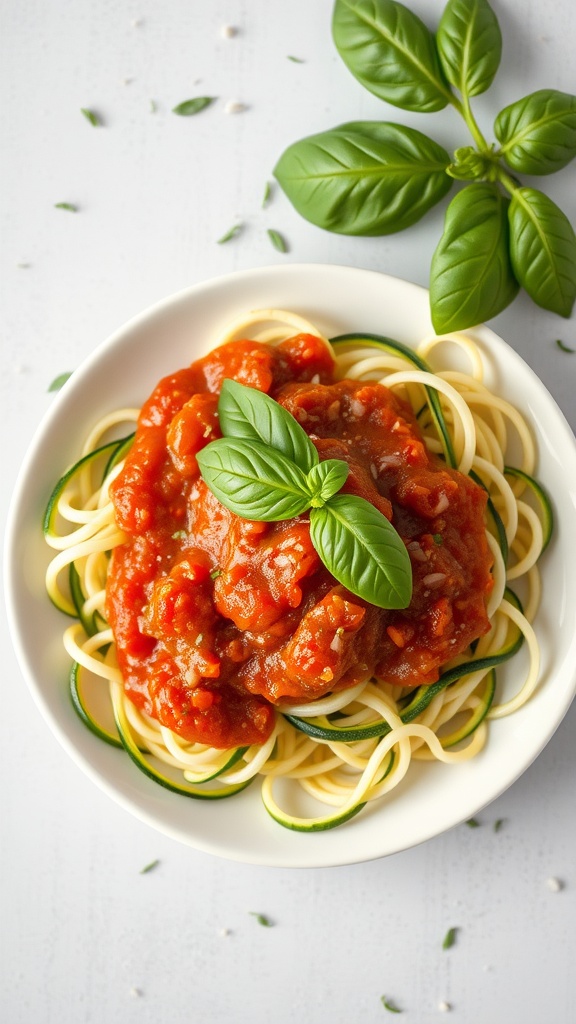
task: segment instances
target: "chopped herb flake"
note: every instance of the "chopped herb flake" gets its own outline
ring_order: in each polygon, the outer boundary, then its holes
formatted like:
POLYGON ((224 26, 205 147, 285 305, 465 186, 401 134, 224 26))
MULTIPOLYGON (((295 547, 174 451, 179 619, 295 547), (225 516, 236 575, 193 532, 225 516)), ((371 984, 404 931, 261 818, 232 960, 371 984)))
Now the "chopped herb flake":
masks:
POLYGON ((568 346, 560 339, 556 339, 556 344, 558 348, 562 351, 573 355, 576 351, 575 349, 568 346))
POLYGON ((476 828, 480 827, 480 823, 477 819, 473 818, 469 818, 465 823, 469 828, 476 828))
POLYGON ((214 102, 217 97, 204 96, 200 96, 182 102, 173 108, 172 112, 180 116, 191 116, 198 113, 214 102))
POLYGON ((277 230, 273 229, 268 229, 267 233, 273 245, 279 252, 286 253, 288 249, 287 245, 283 237, 277 230))
POLYGON ((271 184, 268 180, 265 185, 263 197, 262 202, 262 206, 263 208, 267 206, 271 198, 272 190, 271 184))
POLYGON ((450 927, 445 936, 442 945, 442 949, 446 950, 450 948, 455 944, 456 940, 457 928, 455 927, 450 927))
POLYGON ((443 545, 443 537, 441 534, 437 533, 438 534, 433 534, 433 539, 435 544, 439 546, 443 545))
POLYGON ((502 819, 497 819, 494 823, 493 828, 494 832, 499 832, 503 824, 505 819, 500 818, 502 819))
POLYGON ((272 923, 270 919, 266 915, 256 912, 250 912, 250 915, 255 917, 257 921, 261 926, 268 927, 272 927, 272 923))
POLYGON ((210 574, 211 579, 214 580, 218 578, 222 573, 222 570, 219 568, 215 568, 210 574))
POLYGON ((71 376, 71 372, 64 372, 53 379, 47 390, 50 392, 54 392, 60 390, 62 387, 71 376))
POLYGON ((187 535, 185 529, 181 529, 176 531, 176 532, 172 534, 172 539, 178 540, 182 540, 186 539, 187 535))
POLYGON ((288 55, 287 58, 290 61, 296 63, 300 63, 298 64, 304 63, 304 60, 295 56, 291 55, 288 55))
POLYGON ((84 116, 90 123, 93 127, 101 126, 102 123, 100 117, 92 110, 85 108, 81 108, 81 112, 84 116))
POLYGON ((398 1007, 385 996, 383 995, 381 998, 382 1006, 388 1011, 394 1013, 402 1013, 402 1010, 398 1007))
POLYGON ((159 859, 156 859, 151 862, 141 869, 140 874, 144 874, 148 873, 153 870, 159 865, 160 861, 159 859))
POLYGON ((156 103, 152 98, 149 102, 149 107, 150 113, 156 113, 157 111, 157 105, 156 103))
POLYGON ((66 210, 72 212, 77 212, 79 208, 75 205, 67 202, 60 202, 53 205, 57 209, 61 209, 66 210))
POLYGON ((243 223, 237 223, 228 230, 222 237, 218 239, 218 244, 223 244, 227 242, 237 236, 241 231, 243 227, 243 223))

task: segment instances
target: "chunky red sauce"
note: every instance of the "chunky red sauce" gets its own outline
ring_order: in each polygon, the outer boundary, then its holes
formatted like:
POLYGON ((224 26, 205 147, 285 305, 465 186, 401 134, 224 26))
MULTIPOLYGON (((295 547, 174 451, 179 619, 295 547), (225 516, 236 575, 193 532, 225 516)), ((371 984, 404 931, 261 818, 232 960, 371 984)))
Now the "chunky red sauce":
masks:
POLYGON ((307 702, 375 675, 385 682, 411 687, 437 680, 441 666, 489 629, 484 600, 492 587, 490 554, 483 527, 484 490, 428 452, 411 409, 379 383, 334 382, 332 354, 318 338, 301 334, 274 348, 251 341, 232 342, 160 382, 141 411, 135 441, 112 491, 118 524, 130 536, 112 553, 107 586, 107 610, 127 693, 135 704, 187 739, 220 747, 263 742, 273 729, 274 704, 307 702), (365 497, 391 520, 409 549, 413 573, 413 599, 405 611, 384 611, 348 593, 323 566, 310 541, 307 515, 279 523, 247 522, 222 507, 198 475, 196 452, 220 435, 216 410, 219 390, 226 376, 269 393, 294 415, 315 443, 321 458, 343 458, 351 467, 344 490, 365 497))

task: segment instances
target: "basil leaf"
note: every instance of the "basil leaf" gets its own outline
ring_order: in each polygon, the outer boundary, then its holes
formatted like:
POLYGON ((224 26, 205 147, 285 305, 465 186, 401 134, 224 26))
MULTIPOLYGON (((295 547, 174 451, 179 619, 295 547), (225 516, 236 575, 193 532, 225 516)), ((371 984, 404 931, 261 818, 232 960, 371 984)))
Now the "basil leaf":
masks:
POLYGON ((465 329, 493 317, 510 303, 518 291, 518 284, 513 274, 508 247, 509 232, 507 218, 508 201, 494 184, 474 183, 466 187, 451 201, 446 213, 444 232, 432 259, 430 283, 431 312, 434 329, 439 333, 465 329))
POLYGON ((349 472, 349 466, 345 461, 338 459, 327 459, 315 466, 308 472, 307 481, 312 496, 311 501, 312 507, 321 507, 325 502, 339 491, 347 479, 349 472))
POLYGON ((517 188, 513 193, 509 211, 510 233, 510 252, 514 273, 531 298, 540 306, 566 317, 570 316, 576 295, 576 236, 569 221, 556 204, 542 192, 528 187, 517 188))
POLYGON ((232 379, 224 379, 218 405, 218 413, 220 428, 224 436, 258 441, 270 446, 295 463, 306 473, 319 462, 317 450, 303 429, 293 416, 278 403, 267 395, 254 388, 243 385, 232 379))
POLYGON ((272 448, 259 442, 233 438, 222 438, 210 443, 198 453, 197 458, 202 476, 210 490, 226 508, 245 519, 268 521, 278 521, 297 516, 308 509, 311 499, 304 473, 292 462, 272 448))
POLYGON ((341 57, 357 80, 378 97, 396 106, 420 112, 435 111, 444 108, 451 99, 438 58, 433 35, 417 15, 393 0, 336 0, 332 26, 334 40, 341 57))
POLYGON ((383 515, 364 499, 355 495, 346 494, 333 496, 320 508, 310 510, 310 532, 313 545, 331 574, 352 593, 380 608, 405 608, 409 604, 412 590, 411 564, 406 548, 395 529, 383 515))
POLYGON ((463 96, 474 96, 486 91, 492 83, 500 63, 502 48, 502 38, 498 21, 487 0, 448 0, 438 27, 437 42, 441 65, 449 82, 458 89, 463 96))
POLYGON ((387 234, 402 230, 418 220, 450 190, 452 182, 444 171, 450 163, 450 156, 441 146, 417 130, 388 122, 351 122, 328 131, 307 137, 292 145, 283 153, 274 170, 274 174, 290 200, 301 215, 318 226, 342 234, 373 236, 387 234))
POLYGON ((530 94, 503 109, 497 116, 494 127, 496 137, 502 144, 501 152, 509 166, 515 170, 529 174, 539 175, 552 173, 565 167, 576 155, 576 96, 555 90, 542 89, 530 94))
POLYGON ((201 96, 184 101, 180 103, 172 109, 172 112, 180 116, 192 116, 200 112, 212 103, 217 97, 201 96))

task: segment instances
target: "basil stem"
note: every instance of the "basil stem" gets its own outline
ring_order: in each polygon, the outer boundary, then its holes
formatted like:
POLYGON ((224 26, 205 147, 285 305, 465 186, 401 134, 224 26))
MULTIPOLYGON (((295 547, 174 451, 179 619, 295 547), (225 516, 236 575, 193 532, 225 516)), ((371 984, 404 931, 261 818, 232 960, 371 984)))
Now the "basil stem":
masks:
POLYGON ((377 97, 396 106, 420 113, 438 111, 451 104, 464 120, 475 144, 455 148, 453 160, 435 141, 412 128, 387 122, 351 122, 305 138, 289 146, 277 161, 274 174, 297 211, 314 225, 337 233, 366 236, 392 234, 414 223, 450 190, 449 179, 472 181, 494 190, 485 205, 493 207, 485 225, 479 220, 462 233, 462 247, 458 247, 456 212, 471 213, 471 194, 448 209, 445 232, 432 261, 430 296, 431 314, 436 331, 464 329, 496 315, 514 299, 520 283, 538 305, 569 317, 576 297, 576 261, 573 230, 561 211, 541 193, 524 188, 513 172, 543 175, 562 169, 576 156, 576 95, 543 88, 505 107, 496 118, 494 129, 499 145, 487 142, 472 111, 471 100, 491 87, 502 58, 502 36, 498 20, 488 0, 448 0, 435 36, 417 15, 396 0, 335 0, 332 27, 334 42, 343 61, 358 81, 377 97), (513 196, 509 208, 505 193, 513 196), (505 222, 508 208, 510 232, 505 222))

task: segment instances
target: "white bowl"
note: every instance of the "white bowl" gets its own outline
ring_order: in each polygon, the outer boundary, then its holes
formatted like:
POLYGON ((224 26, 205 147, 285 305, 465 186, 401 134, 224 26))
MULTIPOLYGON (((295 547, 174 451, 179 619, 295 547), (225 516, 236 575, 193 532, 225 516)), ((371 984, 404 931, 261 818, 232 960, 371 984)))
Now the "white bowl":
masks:
POLYGON ((543 602, 535 623, 543 654, 542 682, 529 702, 512 717, 492 722, 486 749, 469 763, 448 766, 436 763, 412 764, 406 779, 390 796, 338 829, 318 834, 299 834, 281 828, 264 812, 257 784, 236 797, 215 803, 187 799, 162 789, 142 775, 125 754, 102 743, 85 728, 72 709, 67 690, 68 658, 62 646, 63 618, 50 604, 44 591, 44 573, 50 554, 43 540, 41 525, 44 506, 56 479, 77 458, 79 447, 90 426, 103 414, 118 407, 140 405, 158 379, 206 352, 221 329, 237 316, 250 309, 275 306, 296 311, 315 322, 328 336, 355 330, 385 334, 410 345, 431 332, 427 290, 375 272, 337 266, 293 264, 243 272, 199 284, 151 308, 129 322, 95 351, 63 388, 38 431, 23 466, 14 496, 7 530, 6 587, 9 620, 22 672, 44 717, 71 757, 115 801, 156 829, 193 847, 235 860, 278 866, 325 866, 365 861, 407 849, 473 816, 514 782, 543 748, 566 713, 576 689, 576 575, 572 570, 572 545, 576 532, 576 444, 567 422, 542 383, 516 353, 485 326, 471 331, 494 367, 486 383, 521 409, 533 427, 540 455, 538 476, 553 499, 556 521, 555 537, 542 560, 543 602))

